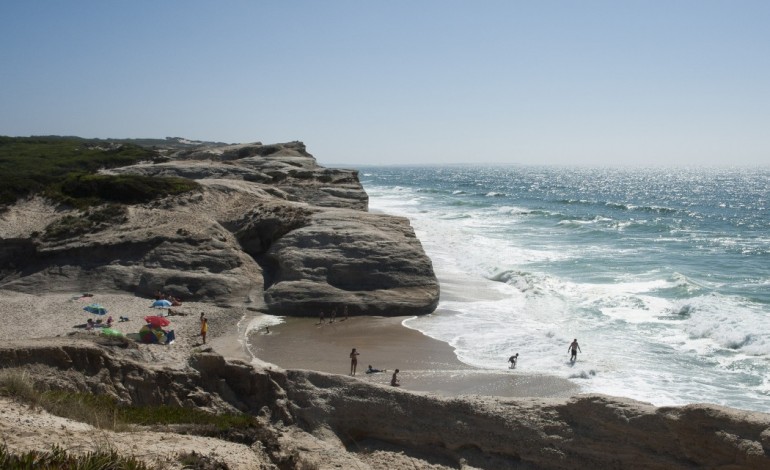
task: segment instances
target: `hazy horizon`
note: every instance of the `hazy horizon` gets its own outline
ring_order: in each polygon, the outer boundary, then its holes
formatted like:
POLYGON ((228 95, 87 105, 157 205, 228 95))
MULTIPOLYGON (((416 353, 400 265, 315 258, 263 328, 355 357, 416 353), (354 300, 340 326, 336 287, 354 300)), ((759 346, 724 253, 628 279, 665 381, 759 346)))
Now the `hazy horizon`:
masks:
POLYGON ((770 163, 770 54, 770 1, 544 1, 540 2, 488 1, 355 2, 350 0, 279 2, 140 1, 122 4, 90 0, 74 3, 9 0, 0 4, 0 13, 7 23, 0 33, 0 136, 71 135, 87 138, 164 138, 168 136, 235 143, 303 141, 320 163, 327 165, 451 164, 455 163, 640 166, 761 166, 770 163))

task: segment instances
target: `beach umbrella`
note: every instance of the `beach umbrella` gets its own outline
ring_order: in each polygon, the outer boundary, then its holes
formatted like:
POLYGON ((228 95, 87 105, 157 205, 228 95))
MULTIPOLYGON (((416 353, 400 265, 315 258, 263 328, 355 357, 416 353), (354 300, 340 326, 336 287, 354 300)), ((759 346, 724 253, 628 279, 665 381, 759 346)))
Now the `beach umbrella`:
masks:
POLYGON ((152 307, 159 308, 168 308, 172 306, 172 302, 168 300, 164 299, 160 299, 153 302, 152 307))
POLYGON ((158 316, 146 316, 145 319, 146 323, 154 327, 164 327, 170 325, 170 322, 167 318, 158 316))
POLYGON ((96 303, 85 306, 84 310, 94 314, 100 315, 104 315, 107 313, 107 309, 100 305, 101 304, 94 304, 96 303))

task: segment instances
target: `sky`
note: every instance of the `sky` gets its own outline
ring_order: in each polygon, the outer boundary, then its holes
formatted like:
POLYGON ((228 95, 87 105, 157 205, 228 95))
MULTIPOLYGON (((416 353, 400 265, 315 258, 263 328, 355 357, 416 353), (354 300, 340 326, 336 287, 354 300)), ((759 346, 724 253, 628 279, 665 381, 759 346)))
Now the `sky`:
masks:
POLYGON ((303 141, 321 164, 446 164, 463 163, 629 165, 770 165, 770 0, 520 1, 399 0, 249 1, 146 0, 116 1, 2 0, 0 8, 0 136, 69 135, 92 138, 164 138, 170 136, 231 143, 303 141))

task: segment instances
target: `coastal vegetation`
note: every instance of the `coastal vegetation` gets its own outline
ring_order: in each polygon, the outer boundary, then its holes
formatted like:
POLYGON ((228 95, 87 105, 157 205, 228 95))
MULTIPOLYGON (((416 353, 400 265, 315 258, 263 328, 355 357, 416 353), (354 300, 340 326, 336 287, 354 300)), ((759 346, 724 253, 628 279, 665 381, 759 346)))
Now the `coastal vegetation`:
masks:
POLYGON ((50 452, 31 451, 18 454, 10 453, 5 446, 0 446, 0 468, 8 470, 25 470, 29 469, 48 470, 145 470, 152 468, 132 457, 121 457, 115 450, 90 452, 83 455, 74 455, 55 445, 50 452))
POLYGON ((90 140, 74 137, 10 137, 0 136, 0 179, 4 183, 0 191, 0 205, 12 204, 19 199, 37 194, 41 194, 55 202, 78 208, 83 208, 108 202, 133 204, 146 202, 165 196, 195 190, 200 186, 192 180, 176 177, 150 177, 138 175, 114 175, 96 174, 99 170, 125 166, 143 162, 161 162, 166 160, 156 149, 142 147, 136 144, 111 141, 90 140))
POLYGON ((257 426, 256 418, 247 414, 213 414, 197 408, 191 408, 168 406, 151 406, 121 405, 108 395, 98 395, 58 390, 38 390, 24 374, 6 373, 0 374, 0 394, 13 398, 33 408, 41 408, 52 414, 86 423, 98 428, 119 431, 129 430, 133 426, 171 426, 186 425, 188 432, 201 435, 216 435, 237 430, 248 430, 257 426))
POLYGON ((83 234, 96 232, 127 220, 127 210, 125 206, 118 204, 108 204, 101 206, 87 209, 76 215, 67 215, 60 219, 53 222, 47 226, 43 234, 43 238, 47 240, 58 239, 77 236, 83 234))
MULTIPOLYGON (((141 429, 151 429, 169 432, 170 427, 175 432, 217 438, 237 442, 244 441, 250 443, 256 440, 261 430, 256 418, 247 414, 213 414, 200 409, 169 406, 149 406, 121 405, 109 396, 58 390, 38 390, 26 374, 6 371, 0 374, 0 395, 9 397, 33 409, 42 409, 54 415, 89 424, 99 429, 120 432, 129 432, 141 429)), ((49 452, 32 451, 23 453, 11 453, 4 446, 0 446, 0 469, 70 469, 87 470, 91 469, 146 470, 153 468, 132 457, 123 457, 112 449, 95 451, 80 455, 73 455, 54 445, 49 452)), ((211 457, 202 454, 184 452, 174 457, 187 468, 196 469, 217 469, 227 468, 211 457)))

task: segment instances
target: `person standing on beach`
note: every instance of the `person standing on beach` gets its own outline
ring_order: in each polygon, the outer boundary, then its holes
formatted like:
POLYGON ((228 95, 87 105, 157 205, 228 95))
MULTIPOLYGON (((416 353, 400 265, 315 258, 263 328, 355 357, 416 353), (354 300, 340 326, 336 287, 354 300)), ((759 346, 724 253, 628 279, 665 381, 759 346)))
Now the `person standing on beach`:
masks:
POLYGON ((395 369, 394 373, 393 373, 390 385, 393 386, 400 386, 400 382, 397 376, 398 372, 399 374, 399 369, 395 369))
POLYGON ((208 322, 206 318, 204 316, 201 321, 201 331, 202 343, 206 345, 206 339, 208 328, 208 322))
POLYGON ((574 339, 572 343, 570 345, 567 352, 571 352, 571 356, 570 360, 571 362, 575 362, 577 358, 577 354, 579 350, 582 354, 582 350, 580 348, 577 339, 574 339))
POLYGON ((336 308, 333 308, 331 314, 330 319, 330 323, 332 323, 335 321, 336 317, 336 308))
POLYGON ((319 313, 319 324, 325 323, 324 322, 324 314, 322 310, 319 313))
POLYGON ((349 375, 354 376, 356 372, 357 362, 357 357, 359 354, 356 349, 357 348, 353 348, 350 354, 351 364, 351 371, 349 375))
POLYGON ((343 308, 343 316, 344 316, 343 320, 347 320, 349 318, 348 307, 346 304, 343 308))

